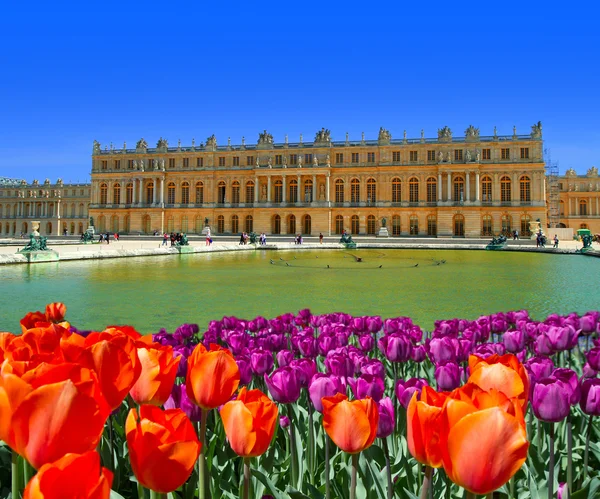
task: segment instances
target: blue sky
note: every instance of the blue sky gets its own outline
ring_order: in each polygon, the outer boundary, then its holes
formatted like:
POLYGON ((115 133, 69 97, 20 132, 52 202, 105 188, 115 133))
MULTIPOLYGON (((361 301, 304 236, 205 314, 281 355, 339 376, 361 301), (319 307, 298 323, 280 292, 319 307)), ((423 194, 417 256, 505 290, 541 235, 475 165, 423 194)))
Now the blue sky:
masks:
POLYGON ((265 127, 281 142, 287 132, 292 142, 301 134, 310 139, 322 127, 330 128, 334 139, 341 140, 348 131, 351 139, 376 137, 380 125, 390 129, 394 137, 401 137, 405 128, 409 137, 418 137, 422 127, 428 137, 435 135, 438 128, 448 124, 458 136, 471 123, 490 135, 495 124, 500 134, 510 134, 515 124, 519 133, 528 133, 533 123, 542 120, 545 143, 563 173, 570 166, 582 174, 592 165, 600 166, 600 32, 595 11, 586 2, 556 5, 548 2, 434 2, 405 4, 401 2, 338 3, 324 0, 307 2, 180 2, 142 3, 92 2, 24 3, 4 5, 0 25, 0 69, 0 176, 88 181, 92 140, 131 147, 142 136, 153 146, 161 135, 171 144, 199 142, 214 132, 222 145, 230 135, 234 144, 244 135, 250 144, 265 127))

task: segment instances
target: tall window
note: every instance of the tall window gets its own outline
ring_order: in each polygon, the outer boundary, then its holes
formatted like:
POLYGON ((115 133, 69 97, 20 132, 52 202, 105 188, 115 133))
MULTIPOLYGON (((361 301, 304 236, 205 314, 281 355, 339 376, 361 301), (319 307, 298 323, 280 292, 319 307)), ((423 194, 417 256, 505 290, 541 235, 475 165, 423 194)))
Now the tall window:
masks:
POLYGON ((226 193, 226 185, 224 181, 220 181, 218 184, 218 197, 217 201, 220 205, 221 204, 225 203, 226 193))
POLYGON ((401 179, 397 177, 396 177, 392 179, 392 202, 395 203, 399 203, 402 201, 401 190, 402 186, 401 179))
MULTIPOLYGON (((188 168, 189 166, 189 158, 183 158, 183 166, 184 168, 188 168)), ((188 232, 186 231, 188 230, 184 231, 184 232, 188 232)))
POLYGON ((430 161, 436 161, 436 159, 435 150, 428 150, 427 153, 427 160, 430 161))
MULTIPOLYGON (((174 217, 172 216, 168 216, 167 221, 167 232, 171 233, 174 232, 174 217)), ((151 231, 149 230, 146 232, 148 233, 151 231)))
POLYGON ((188 232, 188 219, 187 215, 183 215, 181 218, 181 232, 186 233, 188 232))
POLYGON ((427 232, 428 236, 437 236, 437 219, 435 215, 428 215, 427 220, 427 232))
POLYGON ((375 161, 375 153, 373 152, 368 152, 367 155, 367 162, 372 163, 376 162, 375 161))
POLYGON ((521 159, 528 159, 529 157, 529 148, 527 147, 522 147, 524 148, 520 148, 520 153, 521 159))
POLYGON ((482 150, 482 159, 485 160, 490 160, 491 158, 491 149, 487 148, 482 150))
POLYGON ((359 153, 352 153, 351 156, 351 162, 354 164, 359 163, 359 153))
POLYGON ((223 215, 219 215, 217 218, 217 232, 219 233, 223 233, 224 231, 224 217, 223 215))
POLYGON ((289 215, 288 222, 288 234, 295 234, 296 232, 296 219, 294 215, 289 215))
POLYGON ((248 234, 249 233, 253 231, 253 218, 251 215, 247 215, 245 221, 245 230, 248 234))
POLYGON ((502 226, 502 233, 507 236, 510 236, 512 232, 512 218, 510 215, 504 214, 506 215, 502 215, 502 220, 501 218, 502 226))
MULTIPOLYGON (((121 202, 121 189, 120 184, 116 183, 113 187, 113 204, 120 204, 121 202)), ((72 216, 76 215, 75 214, 73 208, 72 216)), ((74 209, 74 204, 73 207, 74 209)))
MULTIPOLYGON (((169 161, 169 168, 175 168, 175 158, 170 158, 169 161)), ((157 159, 156 161, 158 161, 157 159)))
MULTIPOLYGON (((344 201, 344 181, 341 179, 337 179, 335 182, 335 202, 338 203, 343 203, 344 201)), ((342 233, 340 232, 335 232, 338 233, 342 233)))
POLYGON ((222 156, 218 158, 218 164, 220 167, 224 167, 226 164, 226 157, 225 157, 222 156))
POLYGON ((197 160, 197 164, 195 165, 199 168, 203 167, 203 159, 202 157, 198 157, 197 160))
POLYGON ((152 204, 153 202, 154 186, 153 182, 149 182, 146 186, 146 204, 152 204))
POLYGON ((521 236, 531 236, 530 225, 531 217, 526 214, 521 216, 521 236))
POLYGON ((336 215, 335 220, 335 234, 342 234, 343 230, 343 226, 344 224, 342 215, 336 215))
POLYGON ((508 148, 501 148, 501 159, 506 160, 510 159, 510 149, 508 148))
POLYGON ((463 157, 463 152, 461 149, 458 149, 454 150, 454 157, 455 161, 462 161, 463 157))
POLYGON ((119 160, 115 160, 114 163, 114 169, 120 169, 121 161, 119 160))
POLYGON ((199 205, 203 204, 204 202, 204 187, 203 182, 199 181, 196 184, 196 196, 195 203, 199 205))
POLYGON ((277 203, 281 203, 283 200, 283 184, 282 180, 276 180, 274 184, 274 202, 277 203))
POLYGON ((458 214, 460 215, 455 215, 454 220, 454 235, 460 237, 464 237, 465 233, 464 222, 465 224, 464 217, 465 216, 458 214))
POLYGON ((428 177, 427 180, 427 202, 430 203, 436 203, 437 182, 435 178, 436 177, 428 177))
POLYGON ((280 234, 281 232, 281 217, 277 214, 273 216, 273 220, 272 233, 274 234, 280 234))
POLYGON ((254 201, 255 190, 255 186, 253 181, 248 181, 246 184, 246 195, 245 202, 248 203, 253 203, 254 201))
POLYGON ((80 203, 79 208, 79 217, 83 217, 84 215, 84 207, 83 203, 80 203))
POLYGON ((102 160, 101 163, 101 169, 103 170, 107 170, 108 166, 106 165, 108 165, 108 161, 106 160, 102 160))
POLYGON ((418 235, 419 233, 419 223, 418 216, 416 215, 411 215, 409 221, 409 231, 410 235, 418 235))
POLYGON ((107 204, 107 193, 108 189, 106 184, 101 184, 100 189, 100 204, 107 204))
POLYGON ((308 203, 313 201, 313 184, 312 180, 308 179, 304 181, 304 202, 308 203))
POLYGON ((246 157, 247 161, 247 166, 253 166, 254 164, 254 156, 248 156, 246 157))
POLYGON ((417 162, 418 160, 418 151, 410 151, 409 154, 409 160, 412 162, 417 162))
POLYGON ((237 180, 232 183, 232 197, 231 202, 234 204, 239 204, 240 202, 240 184, 237 180))
POLYGON ((343 164, 344 160, 344 158, 343 153, 336 153, 335 158, 336 165, 337 164, 343 164))
POLYGON ((288 198, 290 203, 297 203, 298 201, 298 181, 296 180, 291 180, 289 186, 289 194, 288 198))
POLYGON ((531 202, 531 182, 529 176, 522 176, 520 179, 520 202, 531 202))
POLYGON ((412 203, 418 203, 419 199, 419 180, 415 177, 411 177, 409 180, 409 202, 412 203))
POLYGON ((395 236, 400 236, 401 234, 401 219, 399 215, 393 215, 392 218, 392 235, 395 236))
POLYGON ((559 206, 559 215, 562 217, 564 217, 565 214, 564 201, 561 200, 559 206))
POLYGON ((240 162, 240 157, 238 156, 234 156, 232 159, 233 166, 239 166, 240 162))
POLYGON ((464 179, 461 177, 456 177, 455 176, 453 188, 454 187, 453 199, 457 202, 464 202, 464 179))
POLYGON ((312 154, 305 154, 305 161, 304 161, 306 165, 310 165, 312 162, 312 154))
POLYGON ((392 154, 392 158, 393 162, 401 162, 401 152, 399 151, 393 151, 392 154))
POLYGON ((175 202, 175 185, 172 181, 168 184, 167 191, 167 203, 170 204, 174 204, 175 202))
POLYGON ((587 216, 588 214, 588 204, 586 200, 580 200, 579 205, 579 215, 583 216, 587 216))
POLYGON ((374 215, 369 215, 367 218, 367 234, 371 235, 375 234, 376 226, 376 220, 374 215))
POLYGON ((312 232, 311 221, 311 216, 307 214, 303 216, 303 234, 308 234, 309 236, 312 232))
POLYGON ((359 234, 360 232, 360 226, 359 219, 358 215, 353 215, 351 218, 351 233, 354 234, 359 234))
POLYGON ((484 176, 481 181, 482 183, 482 201, 485 202, 491 202, 492 200, 492 182, 491 177, 487 176, 484 176))
POLYGON ((290 157, 290 162, 289 160, 290 165, 296 165, 298 161, 298 155, 296 154, 291 154, 290 157))
POLYGON ((237 215, 233 215, 231 218, 231 232, 234 233, 234 234, 239 232, 239 219, 237 215))
POLYGON ((277 165, 281 165, 282 163, 282 155, 275 155, 275 164, 277 165))
POLYGON ((482 236, 493 236, 492 216, 488 214, 482 217, 482 236))
POLYGON ((371 178, 370 177, 367 181, 367 199, 369 203, 373 203, 377 201, 376 196, 376 183, 375 179, 371 178))
POLYGON ((356 178, 355 178, 351 180, 351 201, 352 203, 356 203, 360 202, 360 181, 356 178))
POLYGON ((501 185, 501 202, 510 202, 511 200, 511 181, 509 177, 507 176, 503 176, 500 181, 501 185))
POLYGON ((132 183, 128 183, 126 186, 126 204, 130 205, 131 203, 132 205, 133 195, 133 185, 132 183))
POLYGON ((134 167, 134 160, 130 159, 129 161, 128 159, 128 169, 132 170, 134 167))
MULTIPOLYGON (((188 182, 184 182, 182 183, 181 192, 181 204, 187 205, 190 201, 190 186, 188 182)), ((183 231, 186 232, 188 231, 183 231)))

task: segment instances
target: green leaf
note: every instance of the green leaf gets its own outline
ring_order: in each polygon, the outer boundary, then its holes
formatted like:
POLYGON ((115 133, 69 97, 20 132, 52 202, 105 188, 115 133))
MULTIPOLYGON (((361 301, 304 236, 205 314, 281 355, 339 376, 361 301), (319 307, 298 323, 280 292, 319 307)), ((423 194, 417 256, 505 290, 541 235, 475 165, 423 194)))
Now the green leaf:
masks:
POLYGON ((251 472, 254 477, 258 480, 268 489, 270 494, 276 499, 285 499, 285 496, 280 492, 267 475, 256 469, 252 469, 251 472))

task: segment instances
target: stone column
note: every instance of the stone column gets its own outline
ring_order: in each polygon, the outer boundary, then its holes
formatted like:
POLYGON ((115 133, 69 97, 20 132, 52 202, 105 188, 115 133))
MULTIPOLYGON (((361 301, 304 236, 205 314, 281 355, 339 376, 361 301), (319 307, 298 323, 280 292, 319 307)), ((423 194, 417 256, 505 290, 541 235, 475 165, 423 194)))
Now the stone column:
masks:
POLYGON ((161 207, 164 207, 164 177, 161 177, 160 180, 161 180, 160 189, 160 203, 161 207))
POLYGON ((326 202, 329 203, 330 201, 330 175, 327 175, 326 178, 326 202))
POLYGON ((447 175, 448 186, 447 187, 447 200, 449 203, 452 199, 452 181, 451 176, 452 176, 451 172, 448 172, 447 175))
POLYGON ((134 177, 132 180, 132 205, 136 205, 136 180, 134 177))
POLYGON ((518 179, 518 175, 517 173, 513 173, 512 178, 511 201, 514 202, 516 201, 520 203, 519 190, 518 179))
POLYGON ((271 175, 268 175, 267 178, 267 202, 270 203, 271 201, 271 175))
POLYGON ((471 201, 470 196, 470 172, 468 171, 466 171, 466 190, 465 194, 466 198, 465 202, 469 202, 471 201))
POLYGON ((152 180, 154 185, 153 190, 153 199, 152 201, 153 205, 156 205, 157 201, 157 195, 158 187, 159 181, 158 183, 159 178, 156 178, 152 180))
POLYGON ((254 201, 254 204, 258 203, 259 187, 259 178, 257 175, 255 178, 254 201))
POLYGON ((441 202, 442 200, 442 174, 440 173, 438 173, 438 202, 441 202))
POLYGON ((317 178, 315 174, 313 174, 313 178, 312 180, 313 182, 311 196, 311 202, 313 202, 317 201, 316 197, 317 189, 317 183, 316 178, 317 178))
POLYGON ((596 197, 596 213, 595 211, 596 216, 600 215, 599 206, 600 205, 599 200, 600 198, 598 197, 596 197))
POLYGON ((303 191, 301 179, 301 174, 298 174, 297 183, 298 183, 297 188, 297 198, 296 203, 300 203, 303 202, 303 198, 302 195, 303 191))
POLYGON ((140 178, 139 181, 139 204, 142 205, 143 203, 143 178, 140 178))
POLYGON ((286 177, 284 174, 282 177, 282 203, 286 203, 287 196, 286 195, 286 177))
POLYGON ((476 202, 479 202, 480 200, 480 173, 478 172, 476 172, 476 202))

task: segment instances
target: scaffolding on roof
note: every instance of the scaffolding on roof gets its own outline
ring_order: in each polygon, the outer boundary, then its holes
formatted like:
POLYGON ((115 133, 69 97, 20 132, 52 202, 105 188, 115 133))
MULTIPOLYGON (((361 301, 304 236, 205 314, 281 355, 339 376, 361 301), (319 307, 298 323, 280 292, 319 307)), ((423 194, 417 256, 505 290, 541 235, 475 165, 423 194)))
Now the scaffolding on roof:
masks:
POLYGON ((545 168, 546 172, 547 190, 546 195, 547 199, 548 217, 548 228, 558 228, 560 221, 560 202, 559 175, 558 162, 553 162, 551 158, 550 149, 544 149, 545 168))

